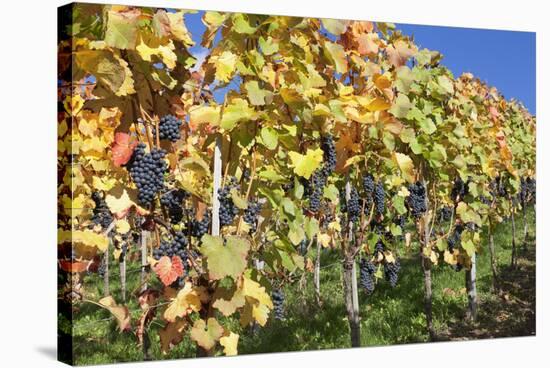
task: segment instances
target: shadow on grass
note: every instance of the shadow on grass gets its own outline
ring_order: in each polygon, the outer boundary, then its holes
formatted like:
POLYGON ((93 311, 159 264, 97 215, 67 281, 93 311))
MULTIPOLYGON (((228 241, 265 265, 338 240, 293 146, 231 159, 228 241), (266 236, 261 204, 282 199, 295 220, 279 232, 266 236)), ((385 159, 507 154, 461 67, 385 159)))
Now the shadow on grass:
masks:
MULTIPOLYGON (((503 337, 532 336, 536 334, 536 287, 535 278, 536 274, 535 255, 535 247, 531 244, 526 251, 519 252, 518 263, 515 268, 508 265, 499 265, 498 269, 499 281, 499 290, 480 299, 478 316, 475 322, 462 321, 449 325, 448 334, 451 340, 476 339, 503 337)), ((486 283, 491 282, 487 279, 486 283)))

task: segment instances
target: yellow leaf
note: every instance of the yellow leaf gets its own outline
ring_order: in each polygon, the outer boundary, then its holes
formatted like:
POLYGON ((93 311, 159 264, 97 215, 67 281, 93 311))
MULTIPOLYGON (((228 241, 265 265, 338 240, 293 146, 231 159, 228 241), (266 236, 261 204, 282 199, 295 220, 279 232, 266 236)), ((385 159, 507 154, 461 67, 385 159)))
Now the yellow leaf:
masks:
POLYGON ((224 82, 229 82, 231 79, 235 70, 237 59, 237 55, 236 55, 229 51, 225 51, 220 55, 215 55, 210 58, 210 63, 214 64, 216 69, 215 76, 219 81, 224 82))
POLYGON ((83 118, 80 118, 78 122, 78 128, 81 133, 86 136, 90 137, 95 135, 97 128, 97 120, 87 120, 83 118))
POLYGON ((343 74, 348 71, 348 63, 346 57, 346 53, 342 45, 327 41, 324 43, 324 47, 326 54, 329 58, 334 64, 336 71, 343 74))
POLYGON ((197 344, 206 350, 212 349, 223 334, 223 327, 219 324, 217 320, 213 318, 208 318, 207 322, 201 319, 197 320, 194 324, 190 334, 192 339, 197 342, 197 344))
POLYGON ((152 61, 152 56, 156 56, 161 59, 164 64, 170 69, 175 68, 177 59, 177 56, 174 51, 175 48, 173 42, 171 41, 166 45, 160 45, 156 48, 152 48, 145 44, 142 39, 140 44, 136 48, 136 49, 143 60, 150 62, 152 61))
POLYGON ((370 101, 366 107, 368 110, 372 112, 377 111, 382 111, 387 110, 391 107, 391 103, 380 97, 377 97, 370 101))
POLYGON ((125 220, 117 220, 116 223, 116 231, 121 234, 125 234, 129 232, 130 230, 130 224, 125 220))
POLYGON ((194 127, 204 123, 208 123, 213 126, 218 126, 220 121, 220 106, 201 106, 194 108, 190 109, 190 124, 194 127))
POLYGON ((201 299, 199 294, 190 282, 186 282, 184 288, 179 291, 175 299, 171 302, 167 308, 164 313, 164 318, 168 321, 172 322, 176 321, 176 317, 183 317, 191 313, 200 311, 201 307, 201 299))
POLYGON ((318 235, 318 240, 321 245, 326 248, 330 246, 331 239, 330 235, 326 234, 322 234, 318 235))
POLYGON ((414 165, 411 158, 404 154, 398 152, 394 152, 393 155, 394 160, 398 166, 401 171, 403 178, 410 183, 414 183, 414 165))
POLYGON ((77 95, 73 95, 67 96, 64 102, 64 107, 67 112, 73 116, 75 116, 79 113, 82 108, 84 104, 84 100, 83 99, 80 95, 76 94, 77 95))
POLYGON ((114 178, 94 176, 93 175, 92 181, 92 185, 95 189, 103 191, 108 191, 112 189, 116 184, 118 179, 114 178))
POLYGON ((291 160, 291 165, 294 169, 294 172, 298 175, 303 177, 309 179, 312 173, 319 167, 323 160, 323 151, 319 149, 314 150, 308 149, 305 156, 295 151, 289 152, 289 156, 291 160))
POLYGON ((227 336, 225 336, 220 339, 220 344, 225 347, 224 348, 224 352, 227 356, 231 356, 239 354, 237 348, 239 339, 239 335, 232 332, 227 336))
POLYGON ((96 232, 89 230, 75 230, 71 231, 67 230, 58 230, 58 239, 59 243, 69 242, 68 243, 80 244, 91 247, 96 248, 100 251, 103 252, 108 248, 109 239, 105 235, 96 233, 96 232))
POLYGON ((330 230, 337 232, 341 232, 341 226, 339 220, 336 220, 328 224, 329 231, 330 230))

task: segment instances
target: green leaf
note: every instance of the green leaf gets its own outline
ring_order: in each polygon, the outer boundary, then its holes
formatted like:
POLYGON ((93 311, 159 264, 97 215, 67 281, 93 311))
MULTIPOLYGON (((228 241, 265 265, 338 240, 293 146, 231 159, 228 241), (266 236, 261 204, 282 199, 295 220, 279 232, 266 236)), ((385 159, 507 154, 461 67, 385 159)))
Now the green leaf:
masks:
POLYGON ((266 40, 263 36, 259 38, 259 45, 264 55, 271 55, 279 51, 279 45, 270 35, 266 40))
POLYGON ((348 71, 348 64, 345 51, 342 45, 326 41, 325 40, 324 46, 325 54, 331 61, 335 67, 336 71, 343 74, 348 71))
POLYGON ((432 120, 432 119, 429 118, 427 117, 419 121, 420 128, 421 128, 423 132, 429 135, 430 135, 436 131, 437 130, 436 126, 432 120))
POLYGON ((303 239, 305 238, 305 234, 304 229, 300 226, 295 225, 297 224, 291 223, 290 222, 289 227, 288 237, 292 243, 292 244, 296 245, 300 244, 303 239))
POLYGON ((285 197, 282 201, 281 204, 283 208, 284 212, 292 216, 295 216, 296 214, 296 210, 295 205, 290 199, 285 197))
POLYGON ((322 19, 322 23, 325 29, 329 32, 335 35, 339 35, 345 32, 349 23, 350 22, 346 20, 332 19, 322 19))
POLYGON ((402 231, 401 227, 393 223, 390 226, 390 231, 393 236, 400 236, 402 235, 402 231))
POLYGON ((255 110, 249 106, 247 101, 243 99, 239 98, 234 98, 231 102, 231 104, 227 105, 223 111, 221 122, 221 127, 227 130, 232 130, 239 121, 244 121, 253 119, 255 115, 255 110))
POLYGON ((120 49, 135 49, 137 39, 138 19, 141 14, 141 11, 134 9, 124 11, 119 12, 117 11, 109 10, 107 14, 107 23, 105 33, 105 42, 110 47, 120 49))
POLYGON ((262 169, 259 174, 258 174, 260 178, 265 179, 271 182, 280 182, 284 181, 285 178, 281 175, 277 173, 273 167, 274 166, 267 166, 262 169))
POLYGON ((230 194, 233 202, 236 207, 240 209, 245 209, 249 206, 246 200, 243 196, 241 196, 239 192, 235 187, 230 190, 230 194))
POLYGON ((323 197, 330 200, 332 202, 337 202, 339 198, 339 192, 335 185, 331 184, 330 184, 326 186, 325 187, 323 193, 323 197))
POLYGON ((243 273, 247 265, 247 257, 250 246, 248 239, 232 236, 226 238, 226 243, 224 246, 224 239, 219 236, 213 236, 206 234, 201 238, 202 244, 200 249, 202 254, 206 257, 208 274, 210 280, 219 280, 229 276, 235 279, 243 273))
POLYGON ((233 16, 233 30, 238 33, 243 34, 252 34, 256 31, 255 27, 250 26, 248 19, 246 19, 244 14, 238 13, 233 16))
POLYGON ((222 82, 226 83, 230 81, 233 76, 238 58, 238 56, 229 51, 225 51, 219 55, 215 55, 211 57, 209 63, 214 64, 216 70, 215 75, 216 79, 222 82))
POLYGON ((400 118, 404 118, 408 115, 407 114, 412 107, 413 106, 406 94, 399 94, 399 95, 394 102, 393 106, 390 108, 389 112, 393 114, 395 117, 400 118))
POLYGON ((270 150, 274 150, 277 146, 278 142, 278 134, 276 130, 272 128, 268 127, 261 128, 260 135, 263 144, 264 145, 270 150))
POLYGON ((394 209, 396 210, 399 215, 402 215, 408 212, 405 206, 405 201, 404 197, 400 196, 393 196, 392 200, 394 209))
POLYGON ((319 230, 319 223, 317 219, 313 218, 306 218, 305 224, 304 229, 305 227, 305 232, 308 238, 308 239, 312 239, 318 234, 319 230))
POLYGON ((319 149, 314 150, 308 149, 306 155, 301 154, 293 151, 289 152, 289 156, 291 160, 291 166, 293 167, 295 174, 303 177, 309 179, 314 171, 319 167, 323 160, 323 151, 319 149))
POLYGON ((260 106, 265 105, 265 98, 269 93, 268 91, 264 90, 259 87, 258 81, 254 80, 255 81, 249 81, 244 84, 246 90, 251 104, 255 106, 260 106))
POLYGON ((465 250, 469 257, 471 257, 474 255, 475 251, 475 245, 471 239, 468 239, 468 240, 461 243, 461 247, 465 250))

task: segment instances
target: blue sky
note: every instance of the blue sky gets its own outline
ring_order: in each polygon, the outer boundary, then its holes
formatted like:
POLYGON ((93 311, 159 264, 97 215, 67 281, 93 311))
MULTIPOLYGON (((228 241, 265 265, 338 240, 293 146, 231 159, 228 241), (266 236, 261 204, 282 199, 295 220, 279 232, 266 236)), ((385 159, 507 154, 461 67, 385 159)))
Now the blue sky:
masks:
POLYGON ((525 32, 430 26, 403 24, 396 24, 397 28, 402 30, 404 34, 414 35, 416 44, 420 47, 440 51, 444 57, 442 63, 447 67, 457 76, 465 72, 470 72, 490 85, 495 87, 508 99, 514 98, 522 102, 532 114, 536 114, 536 44, 535 32, 525 32))
MULTIPOLYGON (((535 33, 529 32, 502 31, 465 28, 431 26, 404 24, 395 24, 405 34, 414 36, 416 42, 419 47, 440 51, 444 57, 442 63, 447 67, 457 76, 465 72, 470 72, 492 86, 496 87, 507 99, 515 98, 523 103, 531 113, 536 114, 535 84, 536 80, 535 69, 535 33)), ((203 11, 197 13, 185 15, 186 24, 197 44, 190 51, 196 56, 205 57, 207 49, 200 47, 200 39, 206 27, 201 22, 203 11)), ((215 100, 223 100, 223 95, 230 89, 236 88, 238 83, 232 83, 229 87, 215 92, 215 100)))

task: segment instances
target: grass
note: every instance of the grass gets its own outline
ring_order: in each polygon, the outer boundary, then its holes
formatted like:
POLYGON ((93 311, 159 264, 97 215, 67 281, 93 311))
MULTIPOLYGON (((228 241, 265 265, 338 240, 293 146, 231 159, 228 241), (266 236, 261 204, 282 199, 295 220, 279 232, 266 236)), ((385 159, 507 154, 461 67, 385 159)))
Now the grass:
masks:
MULTIPOLYGON (((433 267, 433 302, 434 324, 440 340, 454 340, 531 335, 535 333, 535 240, 530 238, 526 252, 521 250, 523 235, 523 223, 521 213, 516 220, 518 244, 520 248, 518 265, 514 270, 509 266, 511 255, 511 224, 501 223, 495 230, 495 242, 501 289, 498 293, 492 290, 492 277, 485 239, 482 250, 477 259, 479 310, 477 322, 469 322, 464 318, 467 305, 464 272, 456 272, 444 264, 433 267)), ((240 328, 236 319, 227 319, 223 323, 240 334, 239 354, 311 350, 350 347, 349 328, 344 307, 341 269, 336 252, 328 251, 322 253, 321 286, 322 307, 315 303, 312 274, 308 274, 305 285, 294 284, 285 288, 287 318, 283 321, 270 320, 264 328, 240 328)), ((394 289, 384 282, 378 284, 374 293, 368 297, 360 290, 361 346, 371 346, 426 342, 428 338, 423 311, 423 278, 418 254, 402 254, 400 280, 394 289)), ((136 337, 130 333, 119 334, 108 312, 85 303, 75 315, 74 326, 74 342, 75 364, 82 365, 142 360, 143 355, 136 343, 136 337)), ((166 356, 161 355, 157 330, 163 326, 161 322, 154 321, 150 328, 154 360, 196 357, 196 346, 188 337, 166 356)), ((88 298, 96 300, 103 294, 103 284, 96 274, 84 278, 88 298)), ((139 287, 139 270, 136 262, 128 262, 127 290, 131 291, 139 287)), ((119 268, 112 264, 111 294, 119 300, 120 290, 117 274, 119 268)), ((535 213, 530 207, 528 214, 530 234, 535 232, 535 213)), ((129 298, 130 310, 137 310, 135 298, 129 298)), ((140 317, 134 314, 133 321, 140 317)))

